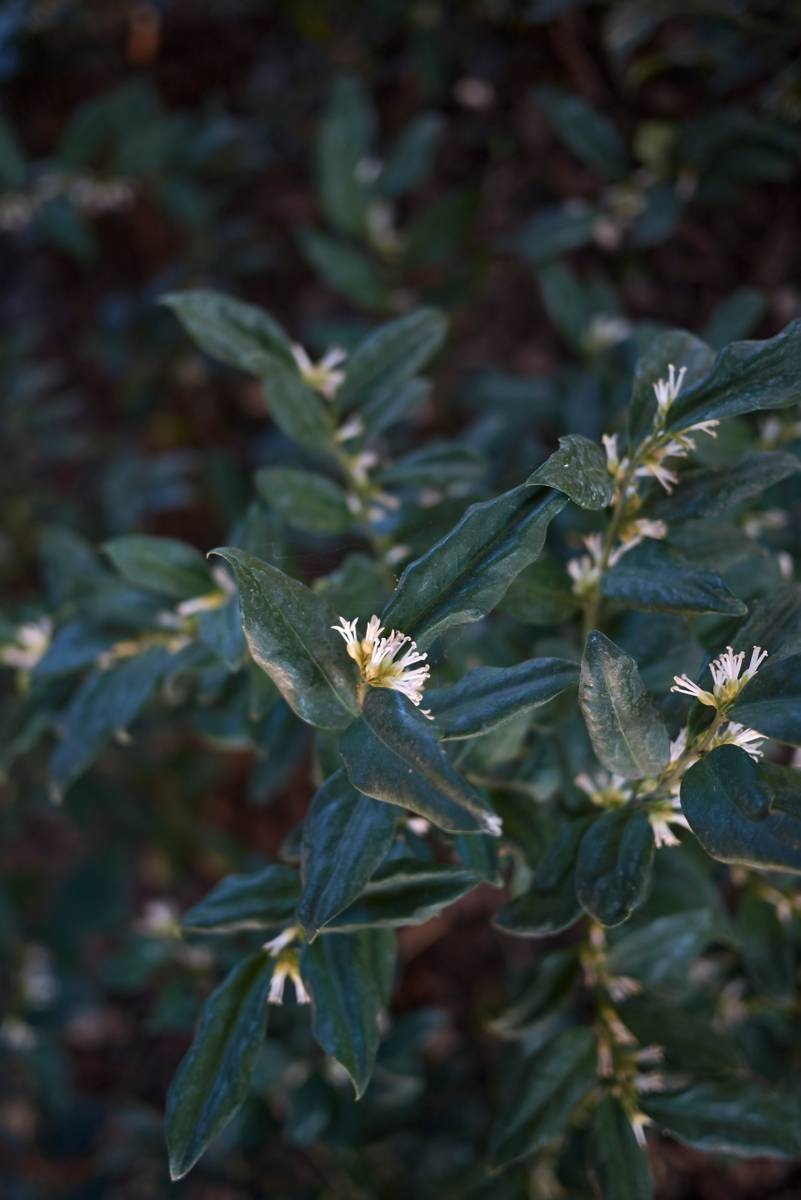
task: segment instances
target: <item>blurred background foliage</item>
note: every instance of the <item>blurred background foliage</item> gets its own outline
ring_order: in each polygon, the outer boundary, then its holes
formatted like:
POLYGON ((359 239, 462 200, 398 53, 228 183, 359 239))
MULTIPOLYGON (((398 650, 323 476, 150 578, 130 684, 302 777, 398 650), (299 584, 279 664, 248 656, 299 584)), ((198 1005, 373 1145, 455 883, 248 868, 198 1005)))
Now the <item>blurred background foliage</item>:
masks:
MULTIPOLYGON (((426 302, 445 309, 451 325, 430 398, 392 438, 393 459, 428 442, 459 438, 458 487, 444 492, 422 531, 425 546, 469 501, 520 481, 567 430, 598 437, 624 403, 639 340, 657 325, 685 327, 718 346, 737 337, 769 336, 799 314, 798 178, 801 155, 801 3, 722 0, 716 3, 554 0, 161 0, 7 0, 0 10, 0 246, 4 284, 0 298, 0 573, 8 628, 31 616, 43 582, 55 600, 94 568, 87 546, 132 530, 179 537, 205 550, 219 543, 253 497, 253 469, 287 461, 289 442, 267 419, 257 384, 198 355, 157 297, 179 288, 213 287, 266 306, 317 355, 334 342, 349 347, 375 323, 426 302)), ((536 956, 536 943, 501 944, 485 918, 498 901, 481 889, 431 925, 402 931, 402 972, 368 1104, 357 1105, 289 1009, 273 1019, 253 1099, 188 1180, 168 1184, 160 1123, 164 1093, 217 968, 211 952, 178 939, 175 916, 227 872, 255 867, 282 847, 309 799, 308 741, 276 713, 263 725, 261 758, 220 721, 145 719, 132 752, 112 749, 57 807, 19 712, 25 701, 11 672, 4 673, 2 766, 15 768, 2 785, 0 931, 4 1020, 0 1028, 0 1191, 14 1200, 163 1197, 548 1197, 547 1163, 485 1180, 479 1166, 487 1122, 489 1064, 500 1050, 482 1031, 507 1002, 502 965, 523 973, 536 956)), ((719 1166, 670 1144, 654 1168, 664 1197, 794 1196, 800 1180, 786 1164, 719 1166)), ((271 534, 303 575, 334 567, 331 546, 275 523, 271 534)))

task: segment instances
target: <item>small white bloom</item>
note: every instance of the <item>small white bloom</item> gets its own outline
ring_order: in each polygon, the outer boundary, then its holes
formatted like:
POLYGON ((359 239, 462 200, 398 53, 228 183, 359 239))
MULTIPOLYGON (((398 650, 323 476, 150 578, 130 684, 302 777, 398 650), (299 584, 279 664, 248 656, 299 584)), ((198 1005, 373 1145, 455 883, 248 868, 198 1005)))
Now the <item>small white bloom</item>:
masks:
POLYGON ((299 928, 296 926, 289 926, 280 934, 264 943, 263 949, 267 951, 272 957, 276 957, 299 936, 299 928))
POLYGON ((0 1023, 0 1042, 13 1051, 20 1053, 30 1052, 36 1047, 38 1039, 35 1030, 23 1020, 8 1015, 0 1023))
POLYGON ((337 391, 346 378, 346 372, 336 369, 348 357, 342 348, 336 347, 329 350, 318 363, 314 363, 303 346, 295 342, 291 348, 293 357, 304 379, 309 386, 329 399, 333 399, 337 391))
POLYGON ((353 415, 339 427, 335 435, 335 440, 340 443, 348 441, 360 436, 364 433, 365 429, 362 418, 358 415, 353 415))
POLYGON ((741 673, 745 658, 745 651, 735 654, 732 647, 728 646, 724 652, 711 662, 709 668, 713 681, 713 692, 706 691, 693 682, 687 675, 675 676, 671 691, 693 696, 705 705, 716 708, 723 704, 727 704, 734 700, 750 679, 754 677, 768 653, 757 646, 753 647, 748 667, 741 673))
POLYGON ((759 761, 763 754, 762 746, 767 739, 760 733, 735 722, 729 722, 725 728, 716 736, 712 744, 713 749, 726 744, 730 744, 740 747, 755 761, 759 761))
POLYGON ((611 774, 603 770, 597 770, 592 777, 584 771, 574 778, 575 785, 588 796, 593 803, 602 807, 617 807, 626 803, 632 798, 633 793, 625 778, 616 774, 611 774))
MULTIPOLYGON (((416 706, 421 704, 424 689, 430 674, 430 667, 427 663, 427 654, 419 651, 415 642, 399 631, 393 630, 386 637, 378 616, 373 615, 368 623, 364 638, 360 640, 358 636, 358 618, 350 621, 340 616, 340 623, 332 627, 344 638, 348 655, 357 663, 363 680, 370 686, 400 691, 416 706)), ((424 715, 433 720, 427 710, 421 710, 424 715)))
POLYGON ((600 564, 603 553, 603 541, 601 535, 596 533, 585 536, 582 540, 589 553, 569 560, 566 565, 567 571, 573 581, 573 591, 577 596, 582 596, 593 590, 599 582, 601 574, 600 564))
POLYGON ((18 670, 31 671, 37 666, 49 647, 52 634, 52 621, 47 617, 42 617, 37 620, 22 623, 14 630, 14 641, 0 647, 0 663, 18 670))
POLYGON ((658 417, 663 420, 679 393, 686 374, 686 367, 681 367, 677 375, 674 364, 669 364, 667 379, 661 379, 652 385, 656 397, 658 409, 658 417))
POLYGON ((590 322, 585 339, 585 343, 588 350, 597 352, 627 340, 631 336, 632 330, 630 322, 624 318, 602 314, 597 314, 590 322))
POLYGON ((294 987, 296 1002, 301 1005, 310 1003, 310 997, 304 986, 300 972, 298 951, 288 950, 283 952, 278 956, 273 970, 268 997, 268 1003, 276 1005, 282 1005, 286 983, 290 981, 294 987))
POLYGON ((151 899, 146 902, 142 917, 136 920, 134 924, 135 931, 147 936, 158 937, 166 937, 177 936, 180 930, 180 924, 177 906, 171 899, 151 899))

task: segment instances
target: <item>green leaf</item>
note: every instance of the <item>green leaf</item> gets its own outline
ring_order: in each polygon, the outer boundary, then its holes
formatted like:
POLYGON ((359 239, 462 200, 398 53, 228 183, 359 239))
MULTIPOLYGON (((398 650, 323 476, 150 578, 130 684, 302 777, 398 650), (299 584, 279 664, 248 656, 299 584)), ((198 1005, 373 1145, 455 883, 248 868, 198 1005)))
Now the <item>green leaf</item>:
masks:
POLYGON ((677 1138, 683 1143, 706 1152, 728 1154, 738 1157, 798 1157, 801 1153, 801 1110, 795 1097, 762 1088, 755 1084, 737 1080, 731 1083, 715 1082, 696 1083, 674 1094, 652 1094, 641 1097, 641 1106, 659 1129, 677 1138))
POLYGON ((614 493, 614 482, 608 470, 605 452, 600 446, 582 435, 570 435, 559 438, 559 448, 525 481, 530 485, 539 484, 554 488, 564 493, 575 503, 583 508, 594 510, 602 509, 611 504, 614 493))
POLYGON ((329 922, 324 933, 354 930, 365 927, 391 927, 421 924, 435 916, 445 907, 455 902, 482 882, 482 875, 472 870, 440 863, 428 863, 412 858, 394 858, 380 867, 352 904, 329 922))
POLYGON ((597 1049, 593 1032, 587 1028, 572 1028, 564 1030, 520 1064, 517 1081, 509 1100, 495 1122, 491 1137, 491 1162, 494 1167, 505 1166, 531 1154, 564 1132, 577 1105, 595 1085, 597 1049))
POLYGON ((781 742, 801 747, 801 652, 765 661, 757 674, 749 681, 730 711, 731 718, 781 742))
POLYGON ((317 145, 317 175, 322 206, 329 221, 340 232, 347 235, 359 235, 365 228, 369 191, 359 177, 359 167, 370 151, 374 133, 375 117, 370 100, 359 80, 353 77, 341 77, 335 81, 328 108, 320 124, 317 145))
POLYGON ((328 451, 333 443, 334 427, 332 412, 325 399, 305 382, 296 364, 274 358, 263 373, 265 395, 273 420, 285 434, 302 446, 312 451, 328 451))
POLYGON ((0 114, 0 185, 9 191, 22 189, 25 185, 27 176, 26 164, 15 133, 10 124, 4 117, 0 114))
POLYGON ((736 507, 777 483, 801 471, 801 460, 794 455, 775 451, 746 453, 735 462, 720 469, 697 468, 682 472, 680 486, 673 495, 661 497, 648 505, 648 515, 671 521, 695 518, 709 519, 719 516, 730 516, 736 507))
POLYGON ((565 505, 566 499, 562 494, 522 485, 491 500, 472 505, 452 530, 428 551, 404 570, 395 593, 384 611, 383 619, 413 637, 424 647, 452 626, 479 620, 495 607, 516 575, 537 558, 543 547, 549 523, 565 505))
POLYGON ((342 638, 333 630, 335 615, 324 599, 268 563, 233 547, 222 547, 211 552, 226 560, 233 567, 239 591, 243 628, 252 658, 270 677, 289 705, 302 720, 325 729, 342 730, 359 714, 357 697, 358 671, 354 662, 347 656, 342 638))
POLYGON ((735 290, 715 308, 703 332, 704 340, 717 350, 735 339, 747 337, 759 323, 763 316, 767 307, 767 297, 761 292, 746 286, 735 290))
POLYGON ((640 677, 636 662, 600 632, 592 631, 588 636, 581 668, 579 687, 579 702, 596 756, 607 769, 628 779, 637 779, 659 774, 668 763, 670 738, 661 714, 647 693, 640 677))
POLYGON ((382 401, 389 402, 398 389, 412 379, 423 365, 430 360, 442 345, 447 331, 447 321, 441 313, 432 308, 422 308, 376 328, 360 343, 347 361, 346 378, 337 395, 337 401, 344 406, 362 409, 382 401))
POLYGON ((347 244, 309 227, 298 234, 301 249, 304 255, 328 285, 355 304, 370 309, 381 309, 387 306, 388 294, 377 268, 370 259, 347 244))
POLYGON ((801 650, 801 587, 793 583, 788 583, 771 590, 768 595, 757 600, 752 607, 748 620, 740 627, 734 638, 734 650, 744 650, 749 656, 753 645, 759 645, 768 650, 772 660, 781 655, 801 650))
POLYGON ((200 552, 190 545, 170 538, 132 534, 105 543, 103 549, 119 573, 133 585, 158 592, 178 601, 204 595, 215 588, 208 565, 200 552))
POLYGON ((665 548, 645 544, 636 548, 603 575, 601 590, 605 597, 625 603, 628 607, 639 610, 668 612, 691 615, 713 613, 741 616, 747 613, 747 606, 730 591, 716 572, 694 567, 680 555, 665 550, 665 548))
POLYGON ((552 128, 570 149, 581 161, 604 177, 611 179, 622 179, 627 175, 629 168, 628 156, 624 143, 609 119, 597 112, 577 95, 551 87, 537 88, 536 98, 552 128))
POLYGON ((385 163, 377 182, 377 187, 382 195, 391 198, 398 198, 415 186, 431 168, 445 127, 442 117, 432 113, 422 113, 408 124, 397 140, 385 163))
POLYGON ((570 579, 563 565, 554 559, 543 559, 529 566, 512 583, 500 605, 500 610, 511 618, 526 624, 545 626, 559 624, 568 619, 579 608, 579 602, 572 590, 570 579))
POLYGON ((300 897, 300 881, 296 869, 285 864, 273 864, 260 871, 244 875, 229 875, 222 879, 204 899, 187 911, 181 919, 182 927, 194 932, 211 933, 227 933, 258 929, 266 929, 291 922, 300 897))
POLYGON ((647 1153, 638 1145, 631 1124, 618 1100, 608 1094, 601 1102, 595 1112, 592 1127, 592 1161, 597 1170, 600 1193, 605 1200, 653 1200, 653 1186, 647 1153))
POLYGON ((343 489, 332 480, 315 472, 294 468, 270 467, 259 470, 255 477, 255 484, 262 498, 290 524, 305 531, 317 534, 337 534, 346 532, 351 528, 353 521, 343 489))
POLYGON ((62 794, 93 762, 115 733, 126 729, 150 699, 172 661, 170 655, 163 647, 153 647, 142 654, 102 671, 97 671, 86 677, 74 695, 66 713, 62 739, 52 755, 49 767, 50 780, 57 793, 62 794))
POLYGON ((437 731, 446 739, 464 738, 487 733, 510 718, 545 704, 576 683, 578 678, 578 667, 569 661, 556 658, 531 659, 510 668, 481 667, 470 671, 456 684, 427 692, 426 701, 435 717, 437 731))
POLYGON ((314 1037, 326 1053, 334 1057, 345 1068, 353 1083, 357 1099, 363 1095, 371 1076, 379 1040, 378 1017, 388 998, 395 961, 395 936, 388 930, 366 929, 355 933, 338 936, 322 936, 304 948, 301 964, 302 975, 312 999, 314 1037))
POLYGON ((170 308, 193 339, 206 354, 252 375, 263 377, 267 374, 276 358, 291 364, 293 360, 290 340, 282 328, 260 308, 213 291, 198 290, 171 293, 161 298, 161 303, 170 308))
POLYGON ((680 430, 703 420, 727 418, 754 411, 786 407, 801 402, 801 321, 796 320, 773 338, 762 341, 742 341, 732 343, 718 354, 707 375, 701 379, 684 386, 669 412, 667 426, 671 430, 680 430))
POLYGON ((315 795, 304 824, 302 859, 303 892, 298 909, 298 916, 310 940, 339 913, 358 897, 373 874, 384 860, 393 842, 398 814, 395 808, 363 794, 350 785, 343 771, 339 771, 325 782, 315 795))
POLYGON ((654 850, 653 834, 646 813, 627 807, 605 812, 590 826, 579 847, 576 875, 576 888, 578 899, 586 911, 603 925, 614 926, 624 922, 644 900, 649 886, 654 850))
POLYGON ((775 796, 768 782, 745 751, 732 745, 723 745, 692 766, 681 781, 681 807, 694 833, 706 851, 717 860, 762 868, 801 872, 801 812, 784 810, 787 802, 781 795, 775 796))
POLYGON ((678 370, 683 366, 687 368, 684 384, 685 389, 696 381, 704 378, 714 361, 714 353, 702 340, 682 330, 673 330, 658 334, 654 337, 636 363, 629 413, 628 432, 630 445, 637 444, 650 431, 656 411, 656 402, 653 387, 658 380, 667 378, 670 364, 678 370))
POLYGON ((561 823, 555 836, 536 868, 528 891, 514 898, 495 915, 494 924, 504 932, 518 936, 539 937, 556 933, 568 928, 582 916, 582 908, 576 895, 575 870, 578 850, 588 826, 587 818, 566 820, 561 823))
POLYGON ((594 227, 599 215, 599 209, 584 206, 575 211, 562 206, 539 209, 514 237, 514 244, 524 258, 538 266, 567 252, 584 246, 592 240, 594 227))
POLYGON ((685 909, 677 913, 654 918, 616 940, 608 953, 609 968, 614 975, 629 976, 642 980, 649 989, 669 988, 678 981, 686 986, 689 969, 695 960, 715 937, 717 930, 716 914, 710 909, 700 908, 685 909))
POLYGON ((442 750, 431 726, 399 692, 382 689, 368 689, 361 720, 353 724, 341 738, 340 749, 351 783, 361 792, 376 799, 408 809, 448 832, 485 832, 498 836, 501 823, 484 800, 457 773, 442 750))
POLYGON ((176 1180, 184 1176, 198 1160, 212 1139, 228 1124, 247 1097, 254 1065, 264 1040, 267 1021, 267 998, 273 967, 272 959, 261 950, 239 963, 212 994, 204 1006, 192 1045, 180 1065, 168 1092, 166 1112, 166 1129, 171 1179, 176 1180))

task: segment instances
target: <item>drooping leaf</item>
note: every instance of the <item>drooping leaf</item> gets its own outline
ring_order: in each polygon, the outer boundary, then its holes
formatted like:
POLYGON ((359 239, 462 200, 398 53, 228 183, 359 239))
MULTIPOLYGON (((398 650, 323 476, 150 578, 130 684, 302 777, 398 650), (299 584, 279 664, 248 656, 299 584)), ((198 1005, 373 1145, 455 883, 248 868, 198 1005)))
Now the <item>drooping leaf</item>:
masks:
POLYGON ((559 448, 526 480, 529 485, 539 484, 554 488, 564 493, 575 503, 583 508, 595 510, 604 508, 611 504, 614 493, 614 482, 607 468, 605 451, 594 442, 581 435, 569 435, 559 438, 559 448))
POLYGON ((376 799, 408 809, 448 832, 486 832, 497 836, 500 831, 500 822, 487 803, 456 771, 441 748, 430 723, 398 692, 384 689, 369 689, 360 720, 352 725, 341 738, 340 749, 350 781, 361 792, 376 799))
POLYGON ((646 544, 630 552, 603 575, 602 592, 607 598, 623 602, 629 607, 639 610, 668 612, 691 615, 710 613, 741 616, 747 612, 747 606, 729 590, 716 572, 695 567, 678 554, 667 552, 663 547, 646 544))
POLYGON ((268 372, 275 357, 289 363, 293 362, 290 340, 278 323, 260 308, 213 291, 196 290, 172 293, 163 297, 161 303, 170 308, 202 350, 210 356, 255 376, 264 377, 268 372))
POLYGON ((501 1167, 534 1153, 544 1144, 563 1133, 577 1105, 596 1083, 596 1051, 595 1036, 589 1028, 571 1028, 562 1031, 520 1064, 517 1082, 496 1121, 491 1136, 491 1161, 493 1166, 501 1167))
POLYGON ((319 534, 335 534, 347 532, 351 528, 353 520, 344 490, 331 479, 318 473, 296 468, 268 467, 258 471, 255 476, 256 487, 263 499, 290 524, 308 532, 319 534))
POLYGON ((103 549, 119 573, 133 585, 158 592, 178 601, 204 595, 215 588, 209 568, 202 554, 192 546, 175 539, 136 534, 119 537, 106 543, 103 549))
POLYGON ((300 880, 295 868, 282 864, 273 864, 260 871, 244 875, 229 875, 222 879, 204 899, 187 911, 181 919, 182 926, 194 932, 211 933, 229 933, 255 929, 268 929, 291 921, 300 900, 300 880))
POLYGON ((537 558, 543 546, 549 523, 565 505, 566 499, 562 494, 522 485, 494 499, 471 506, 453 529, 427 552, 404 570, 395 593, 384 611, 384 619, 426 646, 448 628, 480 619, 495 607, 516 575, 537 558))
POLYGON ((325 599, 271 565, 243 551, 230 547, 223 547, 213 551, 233 567, 239 591, 244 633, 253 659, 270 677, 289 705, 301 719, 325 729, 343 730, 359 713, 357 694, 358 673, 355 663, 346 655, 342 639, 332 628, 336 618, 325 599))
POLYGON ((707 853, 720 861, 801 873, 801 812, 786 810, 784 798, 774 792, 751 758, 741 748, 725 744, 704 757, 685 774, 681 787, 681 805, 688 822, 707 853))
POLYGON ((647 693, 640 677, 636 662, 600 632, 592 631, 588 637, 582 662, 579 686, 579 702, 596 756, 609 771, 634 779, 657 775, 665 768, 669 758, 669 735, 663 718, 647 693))
POLYGON ((395 960, 395 935, 389 930, 365 929, 355 933, 322 936, 304 948, 301 964, 302 977, 312 999, 314 1036, 324 1051, 338 1060, 348 1073, 353 1083, 357 1100, 364 1093, 372 1072, 379 1040, 378 1017, 389 996, 395 960))
POLYGON ((768 658, 743 690, 730 711, 732 719, 786 744, 801 746, 801 652, 777 658, 768 658))
POLYGON ((456 684, 426 692, 426 702, 435 716, 437 731, 446 739, 464 738, 487 733, 510 718, 545 704, 577 682, 579 668, 568 660, 553 658, 530 659, 510 668, 481 667, 470 671, 456 684))
POLYGON ((413 858, 391 860, 378 869, 353 903, 329 922, 324 933, 351 931, 366 927, 391 927, 421 924, 435 916, 445 907, 453 903, 482 882, 481 876, 475 871, 440 863, 426 863, 413 858))
POLYGON ((707 1082, 693 1084, 679 1092, 647 1095, 642 1098, 642 1108, 659 1129, 700 1150, 743 1157, 798 1157, 801 1153, 801 1110, 795 1097, 768 1090, 756 1084, 737 1080, 731 1083, 707 1082))
POLYGON ((646 813, 627 806, 605 812, 588 828, 579 848, 576 872, 576 890, 579 901, 588 913, 605 926, 615 926, 626 920, 645 898, 650 880, 654 849, 653 835, 646 813))
POLYGON ((314 797, 304 824, 302 859, 303 892, 297 913, 309 939, 313 940, 319 930, 356 900, 388 853, 394 837, 398 814, 397 809, 361 793, 350 784, 343 771, 339 771, 325 782, 314 797))
POLYGON ((262 949, 236 965, 206 1002, 191 1046, 179 1067, 168 1092, 166 1114, 166 1129, 171 1179, 181 1179, 197 1161, 213 1138, 228 1124, 247 1097, 255 1061, 264 1040, 267 1021, 267 998, 273 967, 272 960, 262 949))
POLYGON ((647 1154, 638 1144, 630 1122, 618 1100, 611 1095, 606 1095, 594 1114, 592 1129, 592 1161, 596 1169, 604 1200, 653 1200, 653 1186, 647 1154))

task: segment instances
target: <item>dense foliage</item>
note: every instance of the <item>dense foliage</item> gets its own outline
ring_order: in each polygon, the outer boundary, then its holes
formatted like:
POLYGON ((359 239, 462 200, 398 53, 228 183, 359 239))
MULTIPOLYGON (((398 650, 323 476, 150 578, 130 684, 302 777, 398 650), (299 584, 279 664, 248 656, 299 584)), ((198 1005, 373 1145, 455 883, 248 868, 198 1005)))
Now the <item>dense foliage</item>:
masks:
MULTIPOLYGON (((126 36, 132 78, 80 104, 43 153, 7 117, 0 129, 1 222, 11 263, 38 262, 87 288, 79 371, 49 324, 7 337, 1 417, 10 453, 1 565, 10 598, 0 624, 0 662, 8 669, 0 760, 8 778, 0 939, 9 983, 0 1039, 9 1082, 0 1117, 12 1197, 203 1194, 203 1179, 228 1195, 647 1199, 702 1171, 729 1196, 758 1196, 735 1162, 761 1158, 761 1180, 791 1187, 801 1155, 797 986, 801 940, 795 878, 801 871, 800 319, 781 252, 760 277, 724 277, 701 306, 684 299, 698 281, 672 272, 677 248, 717 258, 716 221, 742 224, 797 195, 799 82, 787 46, 801 31, 766 4, 646 16, 635 4, 541 4, 521 16, 481 4, 452 17, 460 37, 490 36, 484 71, 460 72, 433 36, 446 12, 376 6, 367 46, 402 45, 415 99, 390 121, 366 63, 338 63, 307 11, 270 17, 303 66, 327 65, 310 93, 254 68, 231 110, 169 107, 148 73, 166 17, 140 12, 126 36), (546 53, 524 99, 557 166, 522 218, 481 225, 481 192, 463 165, 475 145, 492 146, 489 180, 514 167, 520 147, 492 112, 517 64, 511 43, 543 32, 572 68, 563 73, 546 53), (260 241, 258 203, 242 182, 296 165, 286 117, 306 131, 313 196, 292 212, 290 249, 260 241), (93 282, 129 221, 182 239, 169 262, 158 252, 126 294, 93 282), (646 92, 678 71, 696 72, 697 102, 683 109, 646 92), (267 151, 257 132, 266 94, 282 103, 267 151), (114 410, 109 421, 75 381, 92 377, 114 410), (92 1162, 66 1182, 49 1175, 59 1161, 92 1162), (309 298, 299 302, 286 281, 310 276, 309 298), (542 307, 521 312, 519 280, 542 307)), ((5 72, 26 80, 25 55, 67 45, 86 16, 13 21, 5 72)))

